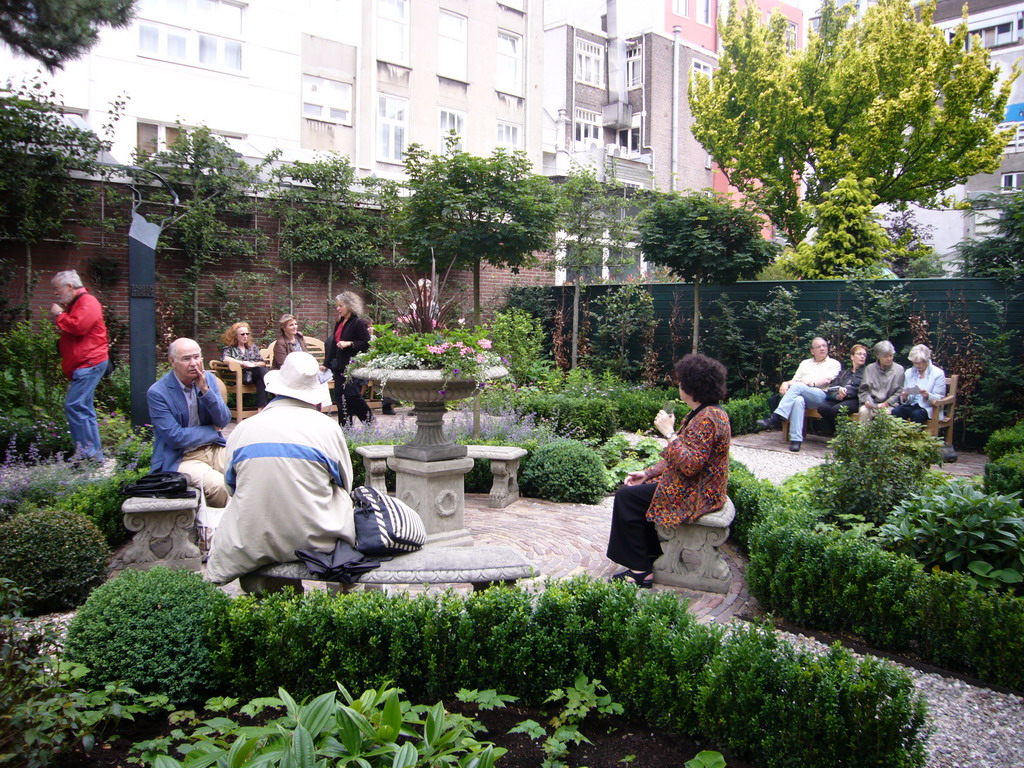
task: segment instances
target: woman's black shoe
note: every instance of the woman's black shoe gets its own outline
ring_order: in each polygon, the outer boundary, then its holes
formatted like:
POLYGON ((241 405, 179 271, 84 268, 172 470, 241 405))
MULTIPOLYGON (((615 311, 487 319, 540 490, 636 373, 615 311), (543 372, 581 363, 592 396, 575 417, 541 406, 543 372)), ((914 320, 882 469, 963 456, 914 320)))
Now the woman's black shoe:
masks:
POLYGON ((630 580, 638 587, 644 589, 651 589, 653 585, 653 571, 647 571, 640 572, 638 571, 626 570, 615 574, 611 578, 612 581, 625 581, 630 580))

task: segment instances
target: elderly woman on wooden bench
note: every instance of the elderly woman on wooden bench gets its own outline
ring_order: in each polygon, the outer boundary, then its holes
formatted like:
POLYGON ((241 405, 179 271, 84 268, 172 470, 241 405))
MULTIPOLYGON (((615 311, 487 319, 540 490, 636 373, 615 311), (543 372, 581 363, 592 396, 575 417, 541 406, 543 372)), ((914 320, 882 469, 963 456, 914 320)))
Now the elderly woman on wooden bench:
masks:
POLYGON ((654 427, 669 440, 659 462, 644 470, 630 473, 615 495, 607 557, 627 568, 611 578, 625 580, 645 589, 652 588, 654 563, 662 554, 656 524, 671 528, 694 522, 703 515, 722 509, 727 500, 728 462, 731 429, 728 415, 718 404, 726 395, 726 369, 717 360, 691 353, 675 364, 675 373, 681 400, 692 408, 676 432, 674 414, 661 409, 654 420, 654 427))
POLYGON ((225 345, 222 350, 222 358, 225 363, 230 359, 237 361, 243 369, 243 383, 255 385, 256 389, 256 403, 257 409, 261 410, 267 405, 267 399, 264 378, 267 368, 259 346, 253 342, 250 324, 243 322, 236 322, 223 333, 222 340, 225 345))
POLYGON ((854 344, 850 352, 850 367, 843 369, 837 377, 831 381, 825 391, 825 401, 818 406, 817 410, 824 423, 830 430, 834 429, 837 417, 844 408, 847 413, 856 414, 859 408, 858 392, 863 375, 868 352, 867 348, 861 344, 854 344))
POLYGON ((871 420, 879 410, 888 410, 899 403, 899 394, 903 387, 904 370, 902 366, 894 362, 895 348, 889 340, 882 340, 874 345, 873 350, 876 360, 866 367, 858 395, 860 404, 859 419, 862 423, 871 420))
POLYGON ((932 351, 927 345, 918 344, 911 349, 908 355, 912 367, 905 370, 903 388, 899 396, 900 404, 893 408, 892 415, 924 425, 931 419, 933 408, 932 402, 943 398, 947 393, 946 376, 944 371, 931 363, 932 351))

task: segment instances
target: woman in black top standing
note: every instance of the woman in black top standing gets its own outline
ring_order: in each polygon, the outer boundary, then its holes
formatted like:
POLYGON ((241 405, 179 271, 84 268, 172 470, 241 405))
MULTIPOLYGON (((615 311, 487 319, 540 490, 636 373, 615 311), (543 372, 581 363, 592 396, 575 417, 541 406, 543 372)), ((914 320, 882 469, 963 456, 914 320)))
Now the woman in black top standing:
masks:
POLYGON ((372 421, 372 414, 361 393, 361 382, 346 376, 346 370, 351 359, 354 355, 368 350, 370 339, 369 327, 360 316, 364 310, 362 301, 354 292, 346 291, 335 296, 336 323, 333 332, 325 341, 325 367, 331 370, 334 378, 333 397, 338 410, 339 422, 344 426, 351 425, 353 415, 365 423, 372 421))

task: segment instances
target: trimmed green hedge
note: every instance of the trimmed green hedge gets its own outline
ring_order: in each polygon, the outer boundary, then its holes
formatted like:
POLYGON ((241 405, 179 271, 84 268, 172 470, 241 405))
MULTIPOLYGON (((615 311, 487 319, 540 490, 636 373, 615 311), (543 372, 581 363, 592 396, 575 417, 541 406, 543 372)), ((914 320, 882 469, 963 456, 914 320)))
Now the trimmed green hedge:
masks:
POLYGON ((212 636, 215 669, 223 683, 222 693, 247 697, 269 695, 281 685, 298 698, 331 688, 337 680, 352 691, 393 682, 413 701, 452 697, 460 688, 492 689, 520 697, 526 705, 540 706, 549 693, 582 675, 601 680, 628 715, 665 728, 702 737, 744 753, 762 765, 915 766, 924 765, 925 707, 906 672, 879 660, 858 660, 839 647, 822 656, 791 648, 765 627, 726 629, 698 624, 674 594, 641 592, 628 586, 580 578, 550 583, 539 595, 500 587, 461 598, 450 591, 438 596, 387 596, 375 591, 336 596, 319 591, 297 597, 287 594, 235 599, 212 636))
POLYGON ((730 477, 730 494, 737 506, 737 520, 745 518, 750 526, 747 543, 750 554, 746 575, 749 591, 765 609, 803 626, 854 634, 875 647, 915 653, 926 661, 1017 690, 1024 690, 1024 601, 1013 594, 976 591, 962 574, 924 571, 912 558, 884 551, 866 539, 828 527, 817 528, 819 517, 813 512, 787 508, 778 490, 754 480, 750 474, 734 470, 730 477))
POLYGON ((984 468, 984 491, 989 494, 1010 494, 1024 491, 1024 447, 1022 449, 1002 454, 998 459, 986 464, 984 468))
POLYGON ((985 452, 991 461, 996 461, 1006 454, 1024 450, 1024 420, 1013 426, 996 430, 991 435, 985 445, 985 452))

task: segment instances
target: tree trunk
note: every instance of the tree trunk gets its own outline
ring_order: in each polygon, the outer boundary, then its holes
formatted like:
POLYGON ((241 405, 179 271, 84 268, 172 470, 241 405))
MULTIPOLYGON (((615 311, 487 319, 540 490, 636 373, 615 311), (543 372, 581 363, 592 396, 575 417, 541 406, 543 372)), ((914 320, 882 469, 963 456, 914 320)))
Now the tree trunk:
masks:
POLYGON ((579 330, 579 308, 581 289, 578 280, 574 283, 573 304, 573 316, 571 346, 571 369, 577 368, 578 358, 579 330))
POLYGON ((479 328, 481 321, 481 297, 480 293, 481 273, 481 260, 476 257, 473 267, 473 281, 474 303, 474 326, 479 328))
POLYGON ((192 329, 192 338, 198 342, 199 336, 198 330, 199 326, 199 286, 197 281, 193 288, 193 306, 192 329))
POLYGON ((695 277, 693 290, 694 316, 692 344, 692 353, 696 354, 698 350, 699 326, 700 317, 699 300, 699 295, 700 277, 695 277))
POLYGON ((331 320, 332 316, 331 307, 331 303, 333 299, 333 260, 328 265, 328 278, 327 280, 328 294, 326 326, 326 335, 330 335, 332 329, 331 320))
POLYGON ((26 321, 30 321, 32 313, 31 308, 31 298, 33 283, 34 283, 32 271, 32 257, 31 244, 25 242, 26 254, 25 281, 24 289, 25 297, 25 304, 24 313, 26 321))

